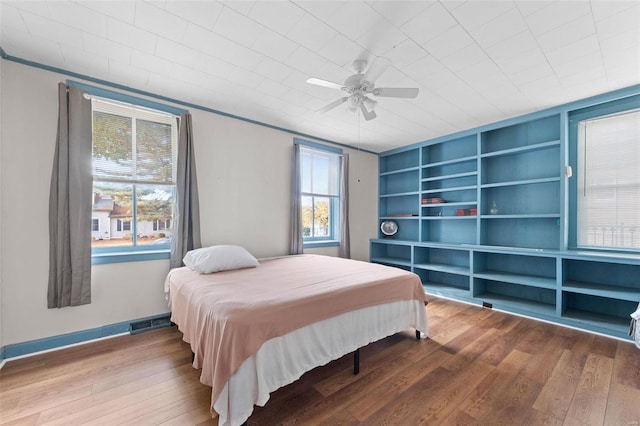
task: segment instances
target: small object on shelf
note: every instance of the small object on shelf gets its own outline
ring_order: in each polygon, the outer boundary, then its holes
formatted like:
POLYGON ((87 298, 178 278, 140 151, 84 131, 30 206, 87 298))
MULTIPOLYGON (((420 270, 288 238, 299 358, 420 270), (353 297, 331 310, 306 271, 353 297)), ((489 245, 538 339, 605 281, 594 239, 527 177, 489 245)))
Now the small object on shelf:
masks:
POLYGON ((457 209, 456 212, 456 216, 472 216, 477 215, 477 209, 475 208, 470 208, 466 209, 457 209))
POLYGON ((436 204, 445 203, 445 202, 442 198, 438 197, 434 197, 432 198, 423 198, 421 201, 422 204, 436 204))
POLYGON ((380 227, 381 231, 386 238, 390 238, 394 236, 398 231, 398 226, 396 222, 392 220, 386 220, 382 222, 380 227))
POLYGON ((490 214, 494 215, 498 214, 498 210, 497 205, 495 201, 493 201, 492 206, 490 210, 490 214))

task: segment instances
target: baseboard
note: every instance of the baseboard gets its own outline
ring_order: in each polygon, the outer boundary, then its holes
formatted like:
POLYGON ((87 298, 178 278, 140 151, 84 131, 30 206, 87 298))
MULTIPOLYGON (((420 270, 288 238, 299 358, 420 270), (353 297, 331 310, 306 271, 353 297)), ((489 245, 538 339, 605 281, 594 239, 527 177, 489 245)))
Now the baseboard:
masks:
POLYGON ((108 337, 124 334, 135 334, 154 329, 171 325, 170 318, 170 312, 149 317, 141 318, 90 329, 30 341, 7 345, 0 349, 0 367, 9 359, 57 349, 108 337))

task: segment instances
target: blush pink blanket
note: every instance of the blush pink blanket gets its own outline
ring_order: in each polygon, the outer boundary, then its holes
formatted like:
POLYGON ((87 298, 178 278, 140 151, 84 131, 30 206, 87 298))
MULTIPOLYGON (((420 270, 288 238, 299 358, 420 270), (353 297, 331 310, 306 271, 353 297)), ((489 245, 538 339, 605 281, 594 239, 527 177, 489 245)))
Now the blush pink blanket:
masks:
POLYGON ((212 402, 216 399, 235 370, 248 358, 255 354, 266 341, 310 324, 353 310, 401 300, 418 300, 427 302, 419 276, 406 271, 371 263, 317 255, 300 255, 261 261, 259 267, 201 275, 186 268, 174 269, 168 278, 168 283, 173 322, 177 324, 195 354, 194 367, 202 368, 201 382, 212 387, 212 402))

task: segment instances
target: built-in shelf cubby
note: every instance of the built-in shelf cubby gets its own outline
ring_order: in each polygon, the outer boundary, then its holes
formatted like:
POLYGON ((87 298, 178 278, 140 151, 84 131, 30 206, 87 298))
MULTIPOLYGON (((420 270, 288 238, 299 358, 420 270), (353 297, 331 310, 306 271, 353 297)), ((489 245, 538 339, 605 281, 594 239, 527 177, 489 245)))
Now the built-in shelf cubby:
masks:
POLYGON ((380 154, 379 220, 395 220, 399 230, 394 237, 371 239, 371 261, 399 267, 416 273, 421 279, 426 292, 615 336, 626 339, 631 313, 635 311, 640 301, 640 254, 567 250, 567 207, 568 177, 565 170, 568 162, 567 121, 562 112, 535 114, 526 118, 509 120, 505 125, 493 125, 380 154))
POLYGON ((556 290, 556 258, 552 256, 519 255, 474 251, 474 277, 483 279, 547 289, 556 290))
POLYGON ((371 261, 373 262, 395 266, 402 267, 406 269, 411 267, 412 263, 412 246, 408 244, 384 242, 373 242, 371 246, 371 261))
POLYGON ((379 189, 381 195, 391 195, 407 193, 416 193, 419 189, 419 179, 418 181, 419 171, 418 167, 411 169, 406 169, 402 171, 389 172, 380 176, 380 184, 379 189))
POLYGON ((475 217, 469 216, 452 216, 446 217, 421 218, 421 237, 420 241, 454 244, 475 244, 476 236, 477 221, 475 217))
POLYGON ((558 249, 560 239, 559 218, 554 215, 550 217, 539 216, 533 217, 526 217, 515 215, 505 215, 497 217, 483 217, 481 220, 481 235, 480 244, 489 246, 510 247, 541 249, 558 249))
POLYGON ((499 309, 513 310, 516 312, 535 316, 540 315, 547 317, 551 317, 555 315, 556 294, 555 290, 541 288, 499 281, 474 278, 473 289, 475 299, 476 298, 484 303, 489 303, 499 309))
POLYGON ((413 216, 418 217, 420 212, 419 205, 419 197, 417 193, 402 193, 404 194, 386 195, 381 195, 379 203, 380 218, 397 217, 409 217, 413 216))
POLYGON ((414 258, 413 271, 421 277, 425 291, 436 294, 445 295, 456 294, 461 297, 470 297, 470 260, 469 251, 438 247, 428 247, 414 246, 414 258))

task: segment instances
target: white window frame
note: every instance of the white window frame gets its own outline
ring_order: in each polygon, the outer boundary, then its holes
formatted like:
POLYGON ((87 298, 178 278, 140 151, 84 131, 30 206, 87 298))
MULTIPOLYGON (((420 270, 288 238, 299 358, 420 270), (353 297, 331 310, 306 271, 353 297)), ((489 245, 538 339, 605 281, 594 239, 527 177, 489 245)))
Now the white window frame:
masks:
MULTIPOLYGON (((625 207, 625 203, 638 202, 637 197, 630 195, 624 195, 623 190, 626 186, 629 194, 633 193, 633 186, 640 185, 640 182, 616 182, 617 169, 612 169, 612 177, 607 185, 604 180, 592 179, 588 182, 594 182, 593 190, 600 192, 599 197, 609 197, 609 203, 616 201, 614 212, 620 207, 620 214, 616 218, 612 218, 611 225, 595 227, 595 222, 585 222, 584 209, 591 205, 598 209, 598 205, 606 207, 606 201, 594 204, 594 191, 589 195, 591 183, 585 183, 585 177, 589 172, 587 164, 595 164, 585 161, 584 140, 584 130, 586 122, 594 123, 598 120, 622 116, 640 111, 640 95, 587 108, 571 113, 569 119, 569 161, 574 171, 574 177, 569 180, 569 248, 582 250, 617 251, 635 253, 640 252, 638 241, 640 237, 640 230, 634 228, 640 223, 633 223, 633 208, 625 207), (624 217, 624 211, 632 211, 624 217), (590 204, 586 197, 592 198, 590 204)), ((612 167, 620 169, 626 167, 633 171, 633 166, 618 164, 612 167)), ((619 152, 614 145, 610 147, 611 152, 619 152)), ((640 170, 640 160, 634 169, 640 170)), ((623 160, 628 160, 631 155, 626 155, 623 160)), ((640 145, 640 134, 637 141, 640 145)), ((610 214, 616 217, 616 212, 610 214)))
POLYGON ((342 150, 307 141, 296 139, 294 142, 300 144, 300 159, 301 179, 305 171, 303 163, 303 153, 326 157, 333 166, 334 170, 329 171, 333 176, 329 178, 336 181, 331 183, 337 188, 337 192, 334 194, 310 191, 310 192, 301 191, 301 207, 303 197, 310 197, 312 208, 312 218, 316 218, 313 210, 316 198, 329 198, 329 210, 328 208, 329 220, 328 226, 329 228, 328 235, 324 236, 314 236, 313 233, 309 236, 304 236, 304 229, 303 232, 303 243, 305 247, 320 247, 335 246, 339 245, 340 237, 340 204, 341 200, 340 187, 340 176, 341 170, 340 166, 342 154, 342 150))
MULTIPOLYGON (((92 116, 94 111, 100 111, 124 116, 132 119, 133 126, 132 131, 132 157, 136 158, 135 149, 136 119, 140 119, 159 122, 171 125, 172 139, 173 143, 172 154, 173 181, 169 183, 135 179, 135 161, 134 165, 134 175, 130 178, 116 178, 93 175, 94 183, 111 183, 131 185, 132 191, 132 216, 130 220, 117 219, 116 231, 131 234, 131 244, 109 247, 92 247, 92 254, 96 256, 105 255, 112 256, 117 253, 130 254, 136 252, 159 251, 170 252, 170 244, 148 244, 142 245, 138 244, 137 193, 137 186, 165 187, 172 193, 174 201, 176 185, 175 178, 177 162, 178 117, 173 114, 136 105, 132 103, 97 97, 93 97, 92 116)), ((93 262, 96 263, 110 263, 114 260, 110 258, 107 262, 93 262)), ((136 260, 145 260, 142 258, 132 258, 136 260)))

